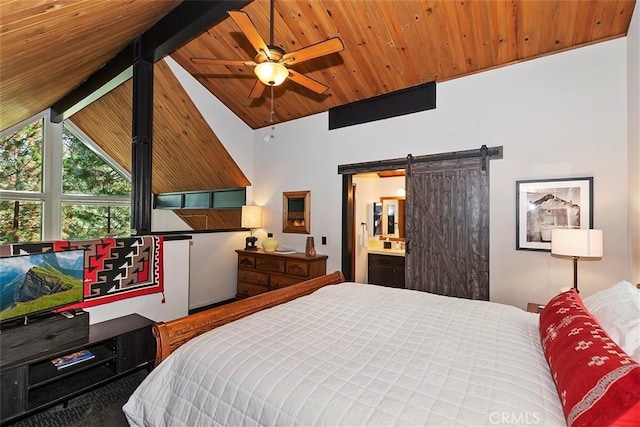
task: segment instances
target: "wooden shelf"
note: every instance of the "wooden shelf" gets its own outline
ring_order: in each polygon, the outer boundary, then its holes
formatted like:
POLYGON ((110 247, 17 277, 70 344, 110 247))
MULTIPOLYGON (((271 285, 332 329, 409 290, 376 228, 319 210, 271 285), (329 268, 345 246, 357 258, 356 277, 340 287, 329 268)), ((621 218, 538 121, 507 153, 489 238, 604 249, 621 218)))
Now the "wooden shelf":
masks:
POLYGON ((71 366, 60 369, 56 368, 50 360, 30 365, 29 370, 29 388, 32 389, 51 383, 85 370, 91 369, 96 366, 115 360, 117 356, 115 352, 115 339, 112 344, 108 342, 102 345, 87 347, 86 349, 92 352, 95 357, 71 366))
POLYGON ((95 387, 95 386, 105 382, 113 378, 116 374, 115 361, 107 364, 102 364, 98 366, 93 365, 91 369, 85 370, 83 375, 66 376, 50 382, 43 386, 40 386, 30 391, 28 396, 29 406, 29 410, 40 408, 48 403, 57 402, 68 400, 70 395, 76 396, 95 387))
POLYGON ((155 357, 155 342, 151 328, 153 321, 137 314, 133 314, 90 326, 86 339, 72 341, 65 345, 32 354, 19 354, 13 362, 3 365, 0 374, 0 384, 2 391, 0 398, 0 412, 3 424, 26 416, 77 396, 106 383, 143 367, 150 367, 155 357), (94 358, 58 370, 52 362, 52 359, 70 354, 82 350, 88 350, 94 354, 94 358))

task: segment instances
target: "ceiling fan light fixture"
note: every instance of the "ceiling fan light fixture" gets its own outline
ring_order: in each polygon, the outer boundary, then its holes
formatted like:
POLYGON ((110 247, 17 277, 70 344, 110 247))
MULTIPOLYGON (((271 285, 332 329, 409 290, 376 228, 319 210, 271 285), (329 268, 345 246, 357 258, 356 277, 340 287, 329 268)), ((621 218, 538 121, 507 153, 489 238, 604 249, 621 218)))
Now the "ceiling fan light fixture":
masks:
POLYGON ((289 72, 285 66, 280 63, 270 61, 266 61, 255 65, 254 71, 259 80, 264 84, 268 86, 277 86, 283 83, 289 75, 289 72))

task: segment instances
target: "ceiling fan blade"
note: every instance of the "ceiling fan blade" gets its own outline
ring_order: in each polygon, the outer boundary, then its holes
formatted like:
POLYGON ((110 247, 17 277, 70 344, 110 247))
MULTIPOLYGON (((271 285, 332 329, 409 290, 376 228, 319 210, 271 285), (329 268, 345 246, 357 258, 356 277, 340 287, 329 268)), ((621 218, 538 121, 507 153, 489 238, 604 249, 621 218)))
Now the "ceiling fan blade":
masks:
POLYGON ((208 58, 198 58, 192 57, 190 59, 192 63, 197 64, 213 65, 236 66, 254 66, 257 64, 253 61, 233 60, 218 59, 208 58))
POLYGON ((280 62, 284 62, 288 65, 295 64, 304 61, 333 53, 342 51, 344 47, 343 43, 340 38, 335 37, 292 52, 286 53, 282 58, 280 62))
POLYGON ((257 79, 249 95, 249 98, 256 99, 261 97, 264 91, 266 86, 263 84, 258 80, 257 79))
POLYGON ((297 83, 318 94, 321 94, 327 91, 329 87, 324 84, 317 81, 293 70, 289 69, 289 79, 297 83))
POLYGON ((268 57, 270 57, 270 52, 265 42, 259 34, 249 17, 245 12, 237 11, 228 11, 228 13, 236 24, 241 30, 258 53, 263 53, 268 57))

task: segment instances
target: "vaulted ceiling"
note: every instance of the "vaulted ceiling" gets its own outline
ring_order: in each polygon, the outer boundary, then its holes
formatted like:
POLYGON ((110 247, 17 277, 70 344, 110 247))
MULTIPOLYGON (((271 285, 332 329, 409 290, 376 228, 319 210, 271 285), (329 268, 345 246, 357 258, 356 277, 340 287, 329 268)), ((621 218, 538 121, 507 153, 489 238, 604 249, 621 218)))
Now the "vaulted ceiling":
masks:
MULTIPOLYGON (((329 108, 434 80, 438 82, 626 35, 635 4, 635 0, 543 0, 396 0, 392 1, 360 0, 275 0, 274 44, 289 52, 332 37, 340 37, 345 45, 344 51, 305 62, 292 68, 330 86, 326 94, 318 95, 290 81, 275 88, 275 123, 325 111, 329 108)), ((0 4, 0 97, 0 129, 4 129, 50 106, 79 85, 124 47, 177 6, 180 0, 129 1, 79 0, 3 0, 0 4)), ((226 59, 252 59, 256 52, 234 22, 227 18, 174 52, 172 56, 253 129, 270 124, 270 93, 266 90, 262 99, 254 100, 247 98, 255 80, 250 67, 235 67, 195 65, 188 59, 193 56, 226 59)), ((265 41, 269 42, 269 0, 255 0, 243 8, 265 41)))
POLYGON ((180 1, 103 1, 95 0, 73 1, 35 0, 1 0, 0 8, 0 130, 7 128, 51 106, 88 78, 134 39, 148 29, 176 6, 180 1))
MULTIPOLYGON (((326 94, 318 95, 290 81, 275 88, 275 122, 285 121, 325 111, 333 107, 431 81, 439 82, 626 35, 635 1, 505 0, 413 0, 373 1, 351 0, 275 0, 274 44, 288 52, 334 37, 341 37, 345 47, 343 51, 290 67, 331 87, 326 94)), ((254 129, 270 124, 270 93, 266 90, 262 99, 254 100, 247 98, 256 79, 250 67, 233 67, 198 65, 191 63, 190 57, 206 57, 222 59, 252 59, 256 52, 232 19, 226 19, 171 55, 239 117, 254 129)), ((250 17, 260 35, 269 43, 269 1, 254 1, 243 9, 250 17)))
MULTIPOLYGON (((274 89, 274 124, 318 113, 333 107, 432 81, 440 82, 627 35, 636 0, 381 0, 275 0, 274 44, 288 53, 335 36, 341 38, 345 50, 290 67, 330 87, 321 96, 289 80, 274 89)), ((119 52, 164 17, 185 5, 193 6, 197 2, 173 0, 1 0, 0 11, 0 130, 6 129, 51 106, 95 76, 119 52)), ((154 96, 154 153, 153 192, 221 188, 248 185, 245 178, 164 62, 156 62, 154 96)), ((196 65, 189 58, 194 57, 240 60, 251 60, 257 53, 238 26, 222 12, 223 19, 172 52, 171 56, 252 129, 271 124, 271 93, 267 89, 259 100, 247 97, 256 80, 251 67, 196 65)), ((130 167, 131 121, 131 82, 124 83, 71 117, 73 121, 125 167, 130 167)), ((243 6, 245 2, 215 2, 245 11, 262 38, 269 44, 269 0, 255 0, 243 6)), ((187 26, 191 23, 175 21, 171 26, 187 26)))

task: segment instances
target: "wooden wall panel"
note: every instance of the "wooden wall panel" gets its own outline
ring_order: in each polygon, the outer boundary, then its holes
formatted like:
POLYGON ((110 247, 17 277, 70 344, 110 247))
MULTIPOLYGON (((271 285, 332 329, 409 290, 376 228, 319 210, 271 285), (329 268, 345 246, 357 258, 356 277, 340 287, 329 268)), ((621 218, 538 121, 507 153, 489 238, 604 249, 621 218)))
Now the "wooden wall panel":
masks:
MULTIPOLYGON (((251 184, 206 122, 164 61, 159 61, 154 68, 154 107, 152 188, 154 193, 159 193, 244 187, 251 184)), ((72 116, 71 120, 120 164, 130 171, 131 165, 131 135, 132 83, 130 80, 72 116)))
POLYGON ((206 210, 192 209, 174 210, 174 213, 177 215, 194 230, 217 230, 238 229, 241 224, 241 209, 210 209, 206 210))

